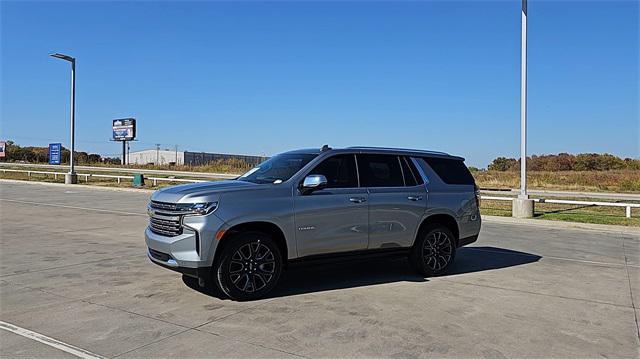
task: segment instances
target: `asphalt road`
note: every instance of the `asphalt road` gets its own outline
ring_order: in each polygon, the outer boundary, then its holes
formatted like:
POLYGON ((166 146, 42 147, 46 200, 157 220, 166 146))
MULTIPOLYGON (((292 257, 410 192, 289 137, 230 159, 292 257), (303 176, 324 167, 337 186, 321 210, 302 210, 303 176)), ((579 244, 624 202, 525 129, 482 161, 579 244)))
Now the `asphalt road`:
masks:
POLYGON ((87 358, 97 356, 131 358, 162 357, 180 358, 203 357, 457 357, 575 357, 639 358, 640 348, 636 310, 640 302, 640 239, 636 231, 619 232, 485 221, 478 243, 461 250, 450 275, 425 279, 410 272, 404 260, 385 260, 328 266, 303 267, 285 274, 282 282, 271 297, 256 302, 240 303, 218 298, 218 294, 198 291, 196 284, 147 261, 142 231, 147 223, 145 208, 149 193, 35 184, 0 183, 0 358, 26 357, 71 358, 72 347, 87 358))

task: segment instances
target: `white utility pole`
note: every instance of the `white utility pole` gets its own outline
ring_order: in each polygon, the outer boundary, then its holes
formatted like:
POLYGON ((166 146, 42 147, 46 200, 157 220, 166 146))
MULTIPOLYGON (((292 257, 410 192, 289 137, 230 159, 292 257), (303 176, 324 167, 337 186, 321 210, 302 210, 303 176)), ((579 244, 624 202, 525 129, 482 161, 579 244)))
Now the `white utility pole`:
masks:
POLYGON ((526 143, 527 136, 526 132, 527 128, 527 73, 527 0, 522 0, 521 19, 521 172, 520 191, 519 198, 528 199, 526 178, 527 180, 526 171, 527 148, 526 143))
POLYGON ((527 132, 526 134, 527 124, 526 120, 527 114, 527 9, 527 0, 522 0, 521 17, 521 158, 521 169, 520 192, 517 198, 512 201, 512 213, 513 217, 522 218, 530 218, 534 216, 534 201, 530 199, 527 192, 526 173, 527 145, 526 147, 527 132))

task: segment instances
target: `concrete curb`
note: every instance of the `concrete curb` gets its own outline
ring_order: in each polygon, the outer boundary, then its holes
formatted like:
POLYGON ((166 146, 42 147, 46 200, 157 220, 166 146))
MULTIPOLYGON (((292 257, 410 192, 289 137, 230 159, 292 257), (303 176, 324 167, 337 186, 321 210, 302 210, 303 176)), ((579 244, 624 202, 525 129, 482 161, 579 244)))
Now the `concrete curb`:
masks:
POLYGON ((106 186, 89 185, 77 184, 69 185, 61 183, 42 182, 36 181, 17 180, 9 179, 0 179, 0 183, 8 183, 25 184, 40 185, 56 187, 63 187, 69 189, 77 188, 90 189, 94 189, 112 191, 128 192, 149 193, 153 193, 155 190, 148 189, 134 188, 106 187, 106 186))
POLYGON ((640 240, 640 228, 614 225, 597 224, 574 222, 557 221, 538 219, 522 219, 510 217, 491 216, 483 215, 481 219, 485 222, 493 223, 514 224, 549 228, 550 227, 581 230, 602 231, 617 233, 619 234, 636 236, 640 240))

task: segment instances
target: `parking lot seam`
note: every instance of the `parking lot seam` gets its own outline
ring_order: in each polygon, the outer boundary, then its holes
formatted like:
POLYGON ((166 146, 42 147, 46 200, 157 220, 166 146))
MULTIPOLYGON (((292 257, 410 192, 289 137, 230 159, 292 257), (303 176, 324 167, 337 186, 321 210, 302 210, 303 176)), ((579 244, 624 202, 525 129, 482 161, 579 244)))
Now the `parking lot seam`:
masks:
POLYGON ((274 300, 276 298, 273 298, 249 307, 243 309, 236 312, 230 313, 226 315, 220 317, 206 322, 196 326, 191 329, 197 330, 202 327, 211 323, 223 320, 240 313, 256 308, 260 306, 268 303, 274 300))
POLYGON ((35 288, 9 281, 4 281, 8 284, 27 289, 39 291, 43 293, 69 300, 71 302, 80 302, 122 312, 129 314, 146 318, 152 320, 180 327, 185 329, 168 336, 132 349, 116 355, 110 358, 115 358, 145 347, 162 341, 188 331, 193 330, 211 335, 215 335, 227 339, 234 340, 238 342, 277 351, 298 357, 307 358, 301 355, 283 350, 255 343, 243 341, 221 335, 217 333, 208 332, 200 329, 199 328, 205 325, 228 318, 232 316, 268 303, 276 299, 270 299, 236 312, 215 319, 193 327, 171 322, 161 319, 132 311, 99 303, 86 299, 69 297, 55 293, 39 288, 35 288))
POLYGON ((504 255, 504 254, 508 255, 521 256, 532 257, 534 258, 541 257, 541 259, 547 259, 567 261, 576 262, 586 264, 601 266, 606 266, 623 267, 628 266, 640 268, 640 265, 634 265, 622 263, 603 262, 597 261, 592 261, 579 259, 575 259, 563 257, 547 256, 533 254, 523 253, 510 253, 502 251, 498 251, 487 249, 478 248, 472 247, 466 247, 467 249, 482 252, 494 253, 504 255))
POLYGON ((136 255, 122 256, 110 258, 106 258, 93 261, 84 262, 54 267, 50 267, 42 269, 34 270, 30 270, 22 272, 7 274, 0 275, 0 278, 8 278, 20 275, 30 274, 37 273, 45 271, 61 269, 82 265, 99 263, 105 261, 109 261, 119 259, 123 259, 137 257, 142 255, 140 254, 134 254, 136 255))
POLYGON ((192 330, 198 331, 198 332, 210 335, 218 336, 218 337, 226 339, 235 341, 241 343, 259 347, 280 352, 291 355, 303 358, 310 358, 305 356, 295 353, 280 349, 256 343, 249 341, 240 340, 233 338, 228 337, 220 334, 206 331, 195 328, 192 330))
POLYGON ((582 298, 569 297, 560 295, 541 293, 517 289, 486 285, 482 284, 472 283, 461 281, 439 278, 440 280, 451 283, 464 285, 475 286, 493 289, 509 291, 535 295, 562 299, 580 301, 589 303, 606 305, 623 308, 632 309, 634 308, 629 305, 620 304, 601 301, 582 298))
POLYGON ((56 204, 40 202, 25 201, 2 198, 0 198, 0 201, 4 201, 8 202, 17 203, 28 204, 38 206, 48 206, 69 209, 73 209, 87 211, 91 211, 102 212, 111 214, 122 215, 130 216, 130 215, 147 217, 148 215, 146 213, 118 211, 102 209, 86 207, 72 206, 60 204, 56 204))
POLYGON ((122 356, 140 349, 156 344, 160 342, 171 338, 191 330, 191 327, 186 329, 178 332, 167 336, 145 344, 140 346, 126 351, 110 357, 112 359, 122 356))
POLYGON ((634 316, 636 327, 636 333, 639 343, 640 341, 640 327, 638 321, 638 314, 633 295, 633 291, 631 285, 631 277, 629 271, 628 265, 626 265, 628 262, 628 258, 626 253, 625 238, 622 238, 621 241, 622 241, 622 245, 625 262, 625 267, 627 275, 628 282, 631 301, 631 304, 634 311, 634 316))

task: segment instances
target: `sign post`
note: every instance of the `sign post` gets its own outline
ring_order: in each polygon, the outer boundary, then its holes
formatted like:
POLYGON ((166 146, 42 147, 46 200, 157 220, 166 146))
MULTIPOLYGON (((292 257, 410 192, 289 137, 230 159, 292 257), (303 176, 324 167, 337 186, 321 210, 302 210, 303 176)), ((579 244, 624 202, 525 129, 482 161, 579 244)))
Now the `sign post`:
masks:
POLYGON ((133 118, 125 118, 121 119, 117 119, 113 120, 112 125, 112 137, 113 141, 122 141, 122 153, 121 164, 123 165, 127 164, 126 155, 127 142, 135 139, 136 131, 136 120, 133 118))
POLYGON ((51 143, 53 144, 49 144, 49 164, 52 165, 60 165, 61 163, 61 143, 51 143))

